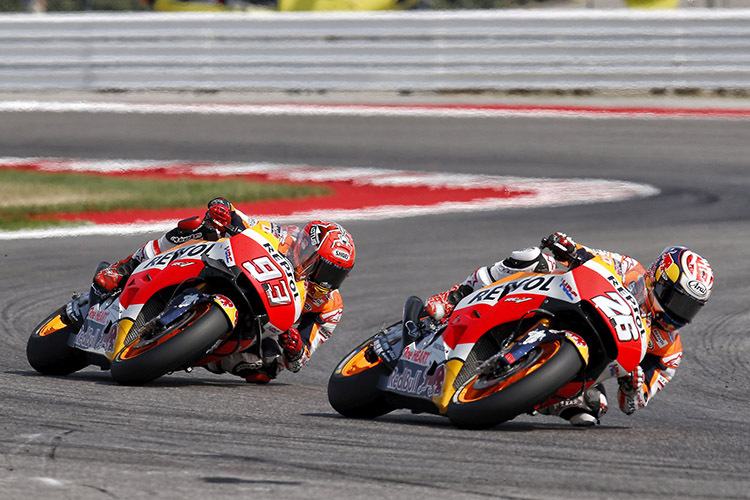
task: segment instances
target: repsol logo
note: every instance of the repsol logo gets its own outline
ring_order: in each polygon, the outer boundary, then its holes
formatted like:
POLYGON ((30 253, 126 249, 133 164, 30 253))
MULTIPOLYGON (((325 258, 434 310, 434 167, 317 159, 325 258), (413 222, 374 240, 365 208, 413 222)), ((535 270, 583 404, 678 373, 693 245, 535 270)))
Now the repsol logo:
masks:
POLYGON ((214 243, 202 243, 193 245, 162 254, 158 255, 148 262, 146 268, 165 266, 180 258, 197 258, 206 253, 213 244, 214 243))
POLYGON ((481 302, 496 302, 505 295, 512 292, 519 291, 536 291, 549 292, 551 283, 555 280, 555 276, 534 276, 536 277, 525 278, 520 280, 502 284, 481 290, 471 297, 469 304, 481 302))

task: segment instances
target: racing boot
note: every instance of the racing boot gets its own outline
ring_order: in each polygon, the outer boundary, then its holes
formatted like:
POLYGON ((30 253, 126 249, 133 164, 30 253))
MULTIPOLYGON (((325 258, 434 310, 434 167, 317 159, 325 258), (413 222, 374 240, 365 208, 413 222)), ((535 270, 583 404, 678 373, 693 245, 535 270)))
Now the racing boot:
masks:
POLYGON ((217 361, 206 364, 204 368, 213 373, 218 374, 228 373, 244 378, 248 383, 265 384, 276 378, 283 365, 283 354, 279 345, 273 338, 265 338, 261 344, 263 353, 262 358, 255 353, 247 351, 231 354, 223 357, 217 361))
POLYGON ((259 370, 263 367, 263 363, 261 359, 253 353, 245 352, 231 354, 221 358, 220 360, 209 363, 204 366, 210 372, 217 374, 229 373, 233 375, 239 376, 244 378, 249 373, 259 370))
POLYGON ((509 257, 498 263, 491 268, 490 273, 491 277, 496 280, 509 275, 519 272, 547 273, 555 268, 555 262, 553 258, 545 254, 537 247, 531 247, 526 249, 514 250, 509 257))
POLYGON ((607 412, 608 406, 604 385, 600 384, 596 384, 587 389, 583 394, 575 398, 562 401, 548 406, 538 410, 539 414, 558 416, 569 421, 571 425, 579 427, 587 427, 595 425, 599 423, 599 419, 607 412))

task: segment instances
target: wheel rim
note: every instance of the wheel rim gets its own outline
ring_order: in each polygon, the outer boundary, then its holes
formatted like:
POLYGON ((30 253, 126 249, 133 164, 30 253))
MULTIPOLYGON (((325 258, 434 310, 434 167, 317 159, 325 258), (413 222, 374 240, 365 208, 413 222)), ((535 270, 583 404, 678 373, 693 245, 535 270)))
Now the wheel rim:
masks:
POLYGON ((562 344, 558 341, 541 344, 512 366, 510 370, 503 372, 500 376, 492 378, 484 375, 478 375, 469 380, 456 394, 456 400, 461 403, 467 403, 479 400, 501 391, 536 370, 550 360, 559 350, 562 344))

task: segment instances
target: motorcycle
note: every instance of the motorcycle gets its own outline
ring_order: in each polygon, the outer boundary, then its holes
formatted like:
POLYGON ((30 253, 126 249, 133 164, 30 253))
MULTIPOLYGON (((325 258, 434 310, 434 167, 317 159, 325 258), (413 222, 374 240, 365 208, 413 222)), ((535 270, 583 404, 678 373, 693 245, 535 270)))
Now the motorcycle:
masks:
POLYGON ((619 265, 604 255, 585 261, 571 254, 569 269, 544 274, 519 272, 471 293, 470 287, 460 296, 452 314, 441 322, 433 320, 425 314, 421 299, 411 296, 405 304, 401 321, 383 328, 344 357, 329 377, 328 400, 337 413, 350 418, 374 418, 398 409, 446 416, 456 427, 469 428, 491 427, 557 402, 578 397, 590 386, 618 373, 627 373, 636 368, 646 352, 651 329, 643 323, 639 311, 646 298, 642 274, 629 274, 622 282, 617 278, 619 265), (627 289, 621 282, 631 283, 627 289))
POLYGON ((35 370, 46 375, 68 375, 92 364, 110 372, 113 380, 126 385, 142 385, 168 373, 205 365, 235 352, 248 350, 260 355, 262 339, 288 330, 301 314, 304 297, 303 282, 296 282, 291 262, 278 250, 279 241, 262 222, 255 227, 216 241, 199 240, 185 243, 140 264, 131 275, 122 289, 107 296, 99 297, 92 293, 76 294, 69 303, 57 309, 35 328, 27 342, 27 359, 35 370))

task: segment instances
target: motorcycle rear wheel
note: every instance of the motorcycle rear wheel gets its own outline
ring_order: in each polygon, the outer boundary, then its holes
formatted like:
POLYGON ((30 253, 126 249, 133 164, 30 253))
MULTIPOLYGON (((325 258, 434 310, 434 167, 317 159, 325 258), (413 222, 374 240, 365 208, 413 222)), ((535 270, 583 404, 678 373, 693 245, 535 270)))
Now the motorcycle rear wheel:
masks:
POLYGON ((374 364, 364 357, 372 339, 369 339, 352 351, 339 363, 329 379, 328 388, 329 403, 340 414, 348 418, 371 419, 388 413, 396 409, 386 400, 385 394, 376 387, 380 378, 389 374, 388 368, 378 360, 374 364))
POLYGON ((566 341, 557 340, 540 344, 525 357, 519 360, 499 377, 493 378, 481 374, 473 377, 456 390, 447 409, 447 414, 451 422, 459 428, 488 428, 512 419, 518 415, 530 411, 537 405, 545 401, 567 383, 573 379, 583 366, 583 361, 574 346, 566 341))
POLYGON ((207 354, 207 351, 229 331, 231 326, 223 311, 214 305, 203 304, 204 307, 192 310, 192 315, 170 327, 156 338, 145 339, 140 337, 122 349, 114 358, 111 368, 111 374, 114 380, 123 385, 142 385, 170 372, 186 368, 207 354))
POLYGON ((89 365, 83 352, 73 348, 67 344, 70 335, 76 332, 74 327, 64 322, 65 312, 65 306, 62 306, 51 314, 34 329, 27 342, 27 359, 32 367, 38 372, 45 375, 65 376, 84 368, 89 365))

